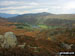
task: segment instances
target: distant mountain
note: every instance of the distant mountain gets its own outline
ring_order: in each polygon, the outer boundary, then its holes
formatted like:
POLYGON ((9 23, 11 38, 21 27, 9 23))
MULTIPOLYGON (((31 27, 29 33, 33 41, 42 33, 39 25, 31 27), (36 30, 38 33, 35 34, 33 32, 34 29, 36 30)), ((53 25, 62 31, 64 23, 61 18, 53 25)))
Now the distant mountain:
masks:
POLYGON ((8 18, 9 21, 16 22, 26 23, 33 24, 61 24, 59 23, 63 24, 65 21, 65 24, 70 22, 70 20, 72 24, 73 20, 75 23, 75 14, 53 14, 45 12, 40 13, 28 14, 19 15, 15 17, 8 18))
POLYGON ((40 22, 40 20, 44 21, 41 19, 45 18, 45 16, 53 15, 53 14, 45 12, 41 12, 43 13, 31 13, 27 14, 19 15, 15 17, 11 17, 7 19, 10 21, 15 22, 25 22, 31 24, 36 24, 40 22))
POLYGON ((0 13, 0 17, 6 18, 18 16, 18 14, 10 14, 0 13))

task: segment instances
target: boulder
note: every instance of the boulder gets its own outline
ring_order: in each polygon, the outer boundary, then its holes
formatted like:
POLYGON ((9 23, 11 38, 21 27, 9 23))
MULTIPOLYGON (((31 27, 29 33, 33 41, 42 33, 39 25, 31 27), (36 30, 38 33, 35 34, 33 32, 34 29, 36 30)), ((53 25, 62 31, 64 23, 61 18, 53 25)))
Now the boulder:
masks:
POLYGON ((4 36, 2 35, 0 35, 0 43, 4 41, 4 36))
POLYGON ((4 36, 4 44, 3 42, 2 47, 7 48, 12 47, 12 48, 16 46, 17 44, 17 39, 13 32, 6 32, 4 36))
POLYGON ((72 48, 73 44, 71 44, 61 43, 63 48, 70 49, 72 48))
POLYGON ((2 35, 0 35, 0 48, 3 43, 4 41, 4 36, 2 35))

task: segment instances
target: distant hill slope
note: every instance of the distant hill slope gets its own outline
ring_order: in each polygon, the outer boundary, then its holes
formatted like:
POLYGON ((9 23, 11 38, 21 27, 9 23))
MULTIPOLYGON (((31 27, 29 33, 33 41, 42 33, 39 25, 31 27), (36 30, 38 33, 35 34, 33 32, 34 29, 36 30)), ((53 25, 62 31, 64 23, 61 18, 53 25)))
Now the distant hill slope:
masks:
POLYGON ((60 22, 64 23, 65 22, 66 23, 67 22, 67 23, 71 21, 70 20, 72 21, 71 24, 73 21, 74 20, 75 22, 75 14, 58 14, 58 15, 45 12, 41 13, 37 13, 33 14, 25 14, 14 17, 8 18, 9 21, 16 22, 23 22, 21 23, 25 22, 23 23, 36 24, 47 24, 54 23, 55 25, 55 22, 58 24, 62 23, 60 22), (64 20, 68 20, 68 22, 67 21, 66 21, 64 20), (63 21, 64 22, 62 22, 62 21, 63 21), (57 22, 58 22, 59 23, 57 23, 57 22))
POLYGON ((10 14, 0 13, 0 17, 6 18, 11 17, 19 16, 16 14, 10 14))
POLYGON ((0 17, 0 23, 4 23, 9 21, 8 20, 4 18, 0 17))
POLYGON ((9 23, 7 19, 0 17, 0 26, 5 26, 9 23))

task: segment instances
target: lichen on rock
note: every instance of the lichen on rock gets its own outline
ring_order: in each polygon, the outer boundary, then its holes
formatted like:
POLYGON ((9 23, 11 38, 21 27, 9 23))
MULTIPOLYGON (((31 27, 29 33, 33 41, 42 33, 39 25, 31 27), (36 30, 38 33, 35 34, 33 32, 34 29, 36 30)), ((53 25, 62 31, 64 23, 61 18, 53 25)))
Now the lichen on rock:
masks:
POLYGON ((2 48, 7 48, 11 47, 12 48, 16 46, 17 44, 17 39, 14 33, 12 32, 6 32, 4 35, 4 41, 2 45, 1 43, 2 48))

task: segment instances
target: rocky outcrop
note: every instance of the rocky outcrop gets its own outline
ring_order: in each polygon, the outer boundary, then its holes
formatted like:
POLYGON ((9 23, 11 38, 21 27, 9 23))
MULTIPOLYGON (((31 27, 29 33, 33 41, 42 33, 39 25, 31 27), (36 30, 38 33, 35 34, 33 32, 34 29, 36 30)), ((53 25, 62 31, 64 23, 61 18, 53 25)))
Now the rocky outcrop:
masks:
POLYGON ((73 44, 71 44, 61 43, 63 48, 70 49, 72 48, 73 44))
POLYGON ((0 35, 0 48, 3 43, 4 41, 4 36, 2 35, 0 35))
POLYGON ((18 45, 18 47, 23 48, 26 46, 26 43, 21 44, 23 45, 18 45))
POLYGON ((2 43, 1 43, 0 43, 2 48, 10 48, 11 47, 12 48, 16 46, 17 44, 17 39, 13 32, 6 32, 4 36, 1 35, 0 38, 2 43), (4 42, 2 42, 2 41, 3 41, 4 42))

